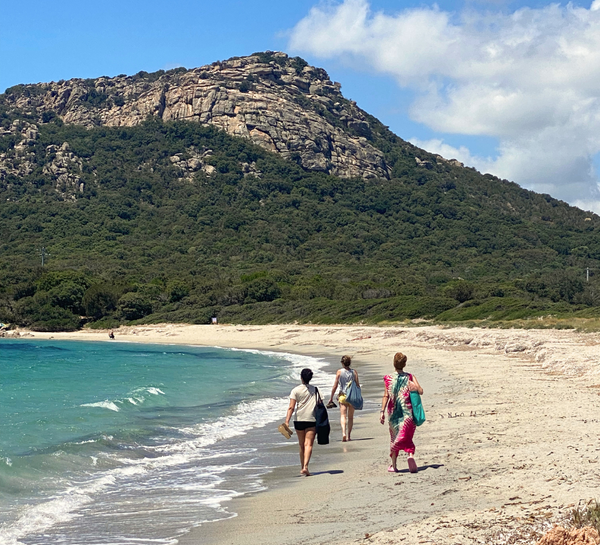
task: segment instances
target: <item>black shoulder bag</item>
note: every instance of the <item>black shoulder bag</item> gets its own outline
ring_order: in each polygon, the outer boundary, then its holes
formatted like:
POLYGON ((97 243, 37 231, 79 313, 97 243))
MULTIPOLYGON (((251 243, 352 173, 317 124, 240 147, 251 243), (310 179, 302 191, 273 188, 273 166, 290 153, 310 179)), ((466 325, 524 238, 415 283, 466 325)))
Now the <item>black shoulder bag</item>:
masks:
POLYGON ((320 395, 319 389, 315 387, 317 397, 316 402, 315 413, 316 425, 317 443, 320 445, 324 445, 329 444, 330 427, 327 410, 320 395))

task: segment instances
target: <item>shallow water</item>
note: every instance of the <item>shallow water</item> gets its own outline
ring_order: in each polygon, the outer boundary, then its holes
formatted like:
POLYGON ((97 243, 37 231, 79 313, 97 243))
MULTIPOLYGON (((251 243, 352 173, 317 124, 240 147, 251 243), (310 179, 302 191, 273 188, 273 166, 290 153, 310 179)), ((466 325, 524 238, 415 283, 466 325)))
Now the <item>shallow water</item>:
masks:
MULTIPOLYGON (((301 368, 323 369, 326 364, 323 360, 297 355, 200 347, 58 341, 0 340, 0 544, 84 544, 173 543, 191 528, 205 522, 231 516, 223 505, 234 496, 261 489, 261 478, 272 466, 290 463, 289 456, 277 452, 284 439, 267 424, 283 419, 290 389, 298 382, 301 368)), ((316 385, 331 385, 332 375, 318 372, 316 385)))

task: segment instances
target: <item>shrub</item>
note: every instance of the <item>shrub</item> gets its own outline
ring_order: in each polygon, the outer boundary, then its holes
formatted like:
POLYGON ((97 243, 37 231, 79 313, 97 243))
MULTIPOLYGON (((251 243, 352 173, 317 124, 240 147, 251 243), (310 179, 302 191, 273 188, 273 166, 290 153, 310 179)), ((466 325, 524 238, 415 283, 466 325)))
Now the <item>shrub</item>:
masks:
POLYGON ((467 301, 472 298, 475 288, 473 284, 467 281, 459 280, 458 282, 454 282, 446 286, 442 290, 442 292, 445 296, 455 298, 459 303, 463 303, 467 301))
POLYGON ((121 317, 126 320, 136 320, 144 317, 152 313, 152 304, 149 298, 145 295, 134 292, 130 292, 123 295, 118 301, 117 310, 121 317))
POLYGON ((82 305, 86 315, 97 320, 109 314, 115 310, 117 303, 122 292, 120 289, 108 284, 95 284, 86 291, 82 299, 82 305))
POLYGON ((82 300, 86 291, 84 287, 72 281, 66 281, 55 287, 49 291, 50 300, 53 305, 63 308, 77 314, 80 314, 82 310, 82 300))
POLYGON ((281 291, 276 282, 268 278, 260 278, 253 281, 248 284, 246 290, 246 298, 245 302, 261 302, 272 301, 280 297, 281 291))
POLYGON ((167 289, 169 300, 172 303, 177 302, 181 300, 185 297, 189 295, 189 287, 183 282, 178 280, 174 280, 168 284, 167 289))

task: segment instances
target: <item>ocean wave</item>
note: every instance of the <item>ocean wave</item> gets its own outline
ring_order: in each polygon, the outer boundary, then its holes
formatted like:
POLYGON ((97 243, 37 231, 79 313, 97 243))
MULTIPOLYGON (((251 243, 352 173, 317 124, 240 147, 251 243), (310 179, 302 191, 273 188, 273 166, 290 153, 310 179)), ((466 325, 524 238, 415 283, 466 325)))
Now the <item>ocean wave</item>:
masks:
MULTIPOLYGON (((180 428, 179 431, 193 438, 172 444, 154 447, 157 452, 163 453, 186 453, 193 457, 200 449, 204 449, 218 442, 247 434, 251 430, 261 428, 284 418, 290 399, 286 397, 264 398, 251 401, 240 401, 231 414, 223 416, 213 422, 207 423, 201 423, 191 427, 180 428)), ((232 348, 227 350, 253 353, 274 358, 280 361, 284 360, 292 364, 291 380, 300 380, 300 372, 302 368, 309 367, 314 370, 321 370, 328 364, 325 360, 311 356, 250 349, 242 349, 232 348)), ((326 392, 325 388, 331 387, 334 376, 330 373, 319 373, 316 377, 315 384, 326 392)))
MULTIPOLYGON (((300 380, 300 373, 303 368, 310 368, 313 372, 321 370, 329 364, 325 359, 312 356, 298 354, 251 349, 228 348, 216 347, 233 352, 245 352, 268 357, 281 361, 282 359, 292 364, 290 371, 291 372, 284 377, 295 382, 300 380)), ((333 375, 327 373, 319 375, 315 372, 315 377, 312 383, 322 386, 331 381, 333 375)))
POLYGON ((21 545, 21 539, 35 533, 40 533, 48 529, 57 524, 67 522, 75 517, 73 512, 88 503, 92 502, 92 498, 84 493, 77 493, 73 494, 69 494, 29 508, 11 525, 0 528, 0 542, 4 545, 21 545))
POLYGON ((96 407, 108 409, 112 411, 119 412, 119 407, 113 402, 107 400, 99 402, 82 404, 81 407, 96 407))
POLYGON ((147 400, 148 396, 164 396, 166 393, 159 388, 154 386, 146 386, 132 389, 123 399, 107 400, 96 402, 80 404, 81 407, 95 407, 107 409, 118 413, 122 408, 129 406, 137 406, 142 404, 147 400))
POLYGON ((46 531, 57 524, 68 522, 76 518, 76 511, 93 502, 93 496, 109 487, 114 485, 121 476, 128 476, 144 472, 144 468, 133 468, 129 467, 114 470, 97 478, 92 479, 85 484, 68 488, 49 501, 43 502, 28 508, 17 520, 8 526, 0 528, 0 544, 5 545, 22 545, 21 539, 34 534, 38 534, 46 531))

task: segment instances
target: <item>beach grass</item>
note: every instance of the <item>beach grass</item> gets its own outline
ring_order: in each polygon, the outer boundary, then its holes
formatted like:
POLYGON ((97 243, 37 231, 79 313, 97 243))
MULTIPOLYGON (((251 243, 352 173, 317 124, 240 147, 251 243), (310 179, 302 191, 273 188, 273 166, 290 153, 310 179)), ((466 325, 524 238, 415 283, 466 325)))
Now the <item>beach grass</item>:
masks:
POLYGON ((583 507, 579 506, 571 512, 570 521, 569 521, 572 526, 576 528, 588 527, 592 527, 600 532, 600 505, 597 500, 591 500, 588 504, 583 507))
POLYGON ((577 332, 581 332, 592 333, 600 331, 600 318, 596 317, 562 317, 551 315, 521 319, 507 320, 494 320, 488 319, 438 323, 434 321, 422 325, 441 325, 445 328, 451 329, 459 327, 474 328, 513 329, 544 329, 573 330, 577 332))

